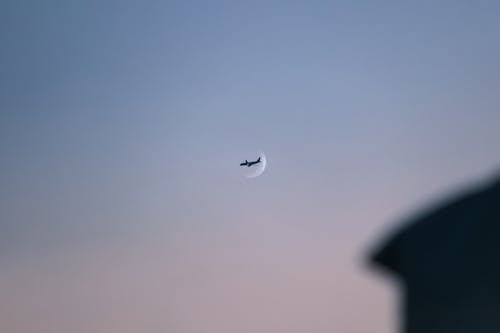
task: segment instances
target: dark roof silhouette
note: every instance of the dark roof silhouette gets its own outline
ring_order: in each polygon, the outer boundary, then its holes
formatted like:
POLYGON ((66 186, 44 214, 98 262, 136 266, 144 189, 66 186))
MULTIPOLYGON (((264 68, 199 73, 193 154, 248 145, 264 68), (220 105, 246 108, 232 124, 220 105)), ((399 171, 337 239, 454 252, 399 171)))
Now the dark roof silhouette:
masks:
POLYGON ((496 182, 467 193, 438 207, 406 224, 375 252, 371 258, 374 263, 401 278, 404 283, 402 331, 410 333, 420 332, 431 333, 436 332, 473 333, 500 332, 500 178, 496 182))

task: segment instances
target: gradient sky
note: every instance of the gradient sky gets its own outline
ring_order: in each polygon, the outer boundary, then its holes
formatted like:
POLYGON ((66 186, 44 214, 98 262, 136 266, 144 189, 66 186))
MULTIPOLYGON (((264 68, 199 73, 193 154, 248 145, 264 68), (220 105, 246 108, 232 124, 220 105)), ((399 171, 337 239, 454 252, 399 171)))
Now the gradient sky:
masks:
POLYGON ((366 269, 366 251, 402 218, 446 194, 487 177, 500 166, 500 4, 496 1, 247 1, 40 1, 6 0, 0 6, 0 331, 9 333, 166 332, 178 333, 387 332, 396 328, 397 291, 391 283, 366 269), (255 158, 261 149, 268 156, 268 170, 259 178, 245 179, 238 165, 241 160, 255 158))

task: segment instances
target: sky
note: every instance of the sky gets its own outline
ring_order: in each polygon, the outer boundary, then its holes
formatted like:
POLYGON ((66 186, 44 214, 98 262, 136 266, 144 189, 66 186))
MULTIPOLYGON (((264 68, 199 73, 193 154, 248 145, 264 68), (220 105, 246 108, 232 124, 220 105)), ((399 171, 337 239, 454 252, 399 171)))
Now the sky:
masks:
POLYGON ((495 1, 182 1, 4 1, 0 6, 0 331, 13 333, 104 332, 242 333, 251 332, 388 332, 397 329, 398 284, 366 267, 366 257, 372 247, 405 217, 452 193, 491 176, 500 166, 500 20, 500 4, 495 1), (247 179, 238 164, 244 159, 254 160, 261 151, 267 155, 267 169, 259 178, 247 179))

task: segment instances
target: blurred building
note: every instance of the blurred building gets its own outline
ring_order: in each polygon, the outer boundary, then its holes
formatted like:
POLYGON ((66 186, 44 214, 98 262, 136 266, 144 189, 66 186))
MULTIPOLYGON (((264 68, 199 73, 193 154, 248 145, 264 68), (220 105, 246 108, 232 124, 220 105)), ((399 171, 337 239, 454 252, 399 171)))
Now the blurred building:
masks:
POLYGON ((434 208, 405 224, 385 241, 372 255, 371 261, 402 280, 405 292, 402 296, 402 332, 414 333, 451 332, 500 332, 500 177, 496 180, 459 195, 443 204, 434 208))

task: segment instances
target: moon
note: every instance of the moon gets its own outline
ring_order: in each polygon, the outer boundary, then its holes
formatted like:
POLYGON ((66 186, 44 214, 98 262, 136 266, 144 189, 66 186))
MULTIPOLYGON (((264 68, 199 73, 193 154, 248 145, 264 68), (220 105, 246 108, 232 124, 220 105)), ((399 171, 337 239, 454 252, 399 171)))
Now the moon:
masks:
POLYGON ((266 157, 264 153, 261 153, 260 155, 261 159, 261 163, 255 165, 255 168, 251 167, 249 168, 252 169, 251 172, 245 175, 246 178, 254 178, 260 176, 265 170, 267 165, 267 161, 266 157))

